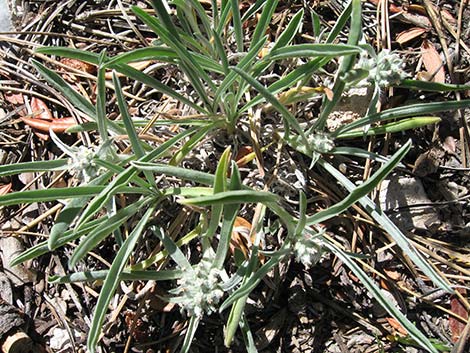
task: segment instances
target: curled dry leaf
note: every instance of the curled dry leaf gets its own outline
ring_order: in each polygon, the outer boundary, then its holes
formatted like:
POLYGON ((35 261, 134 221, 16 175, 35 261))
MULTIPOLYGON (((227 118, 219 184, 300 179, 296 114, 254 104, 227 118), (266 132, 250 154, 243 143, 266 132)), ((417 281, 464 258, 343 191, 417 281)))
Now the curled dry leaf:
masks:
POLYGON ((53 119, 52 113, 51 112, 44 101, 38 98, 34 97, 33 97, 30 104, 31 106, 33 117, 35 119, 49 120, 53 119))
POLYGON ((24 104, 24 100, 23 95, 18 93, 6 92, 4 95, 5 100, 10 103, 16 105, 24 104))
POLYGON ((255 156, 253 152, 253 148, 250 146, 241 146, 235 158, 236 163, 238 167, 241 167, 245 165, 251 161, 255 158, 255 156))
POLYGON ((12 183, 10 183, 8 184, 0 185, 0 195, 4 195, 8 193, 8 191, 9 193, 12 187, 12 183))
MULTIPOLYGON (((443 19, 448 21, 449 23, 454 24, 457 22, 453 16, 450 12, 444 9, 441 9, 436 6, 433 6, 434 9, 443 19)), ((407 9, 409 12, 413 12, 421 15, 426 16, 428 15, 426 9, 423 5, 415 4, 410 4, 407 9)))
MULTIPOLYGON (((449 325, 452 335, 452 341, 457 342, 464 329, 466 325, 462 322, 456 318, 450 315, 449 320, 449 325)), ((451 306, 451 310, 453 313, 458 315, 468 321, 468 313, 466 309, 459 299, 457 295, 452 295, 450 301, 451 306)), ((465 297, 466 295, 466 290, 463 288, 456 288, 457 291, 461 293, 465 297)))
POLYGON ((396 332, 395 333, 401 336, 407 336, 408 334, 407 330, 395 319, 390 317, 386 318, 387 321, 390 325, 396 332))
MULTIPOLYGON (((62 64, 72 69, 87 73, 88 74, 95 74, 97 70, 96 66, 76 59, 66 58, 62 58, 60 61, 62 64)), ((58 69, 63 73, 63 78, 67 81, 74 84, 80 80, 74 74, 72 70, 68 70, 62 66, 58 69)))
POLYGON ((94 74, 97 70, 96 66, 93 65, 76 59, 66 58, 62 58, 60 61, 62 64, 74 69, 86 72, 90 74, 94 74))
MULTIPOLYGON (((403 8, 395 5, 391 3, 389 3, 389 11, 392 13, 398 13, 403 11, 403 8)), ((368 1, 378 7, 380 2, 380 0, 370 0, 368 1)))
POLYGON ((252 242, 253 241, 249 238, 249 234, 252 226, 251 223, 242 217, 237 216, 233 227, 232 236, 230 242, 230 250, 232 254, 235 252, 235 248, 238 248, 244 254, 245 258, 248 258, 249 248, 251 248, 252 242))
POLYGON ((424 40, 421 46, 421 53, 423 61, 424 66, 429 74, 433 77, 432 82, 445 83, 445 73, 443 63, 441 58, 439 54, 432 43, 426 40, 424 40))
POLYGON ((400 280, 401 276, 401 274, 397 271, 390 270, 386 270, 384 269, 385 274, 391 279, 391 280, 396 281, 400 280))
POLYGON ((396 42, 400 44, 401 45, 408 42, 421 36, 422 34, 427 32, 427 29, 418 27, 414 27, 409 29, 408 29, 397 34, 396 38, 396 42))
POLYGON ((50 129, 56 133, 63 133, 70 127, 76 125, 75 118, 69 117, 58 119, 49 119, 47 120, 31 118, 21 117, 22 121, 29 126, 41 132, 49 132, 50 129))

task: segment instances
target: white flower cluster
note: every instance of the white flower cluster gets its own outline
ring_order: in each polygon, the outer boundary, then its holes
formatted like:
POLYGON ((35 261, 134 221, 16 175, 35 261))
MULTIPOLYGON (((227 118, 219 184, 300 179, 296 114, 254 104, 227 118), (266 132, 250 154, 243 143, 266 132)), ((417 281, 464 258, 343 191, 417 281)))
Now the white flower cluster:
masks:
POLYGON ((63 143, 51 129, 50 135, 57 147, 65 154, 69 157, 68 164, 70 173, 74 174, 77 178, 86 183, 101 174, 105 169, 96 164, 96 158, 102 158, 108 160, 113 160, 109 153, 109 144, 104 144, 100 146, 81 146, 77 147, 73 146, 69 146, 63 143))
POLYGON ((218 310, 217 306, 224 294, 221 284, 220 271, 212 266, 213 261, 208 258, 203 258, 197 265, 193 266, 191 270, 185 270, 178 282, 178 287, 170 292, 179 296, 175 299, 181 307, 182 311, 186 312, 188 316, 196 316, 200 317, 205 313, 210 314, 218 310))
POLYGON ((331 152, 334 148, 335 146, 334 142, 327 133, 317 131, 307 137, 308 141, 310 145, 313 149, 314 150, 320 153, 327 153, 331 152))
POLYGON ((71 171, 73 173, 80 179, 87 182, 102 173, 102 168, 97 165, 95 161, 98 154, 96 146, 84 147, 86 146, 80 146, 74 150, 74 154, 69 154, 69 159, 68 164, 71 171))
POLYGON ((294 256, 295 254, 296 261, 301 263, 308 268, 313 266, 319 262, 325 252, 322 241, 318 237, 312 236, 305 234, 297 239, 293 246, 294 256))
POLYGON ((403 69, 404 67, 404 61, 396 52, 392 52, 389 50, 383 50, 375 56, 369 58, 366 52, 362 53, 356 67, 361 70, 368 72, 367 80, 375 82, 381 87, 385 87, 400 83, 407 75, 403 69))

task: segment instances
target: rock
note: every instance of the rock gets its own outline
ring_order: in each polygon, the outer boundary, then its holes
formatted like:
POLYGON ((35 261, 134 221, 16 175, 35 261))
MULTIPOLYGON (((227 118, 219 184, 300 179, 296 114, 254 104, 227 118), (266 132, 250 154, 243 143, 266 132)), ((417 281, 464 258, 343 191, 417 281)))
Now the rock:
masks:
POLYGON ((379 193, 379 197, 380 205, 383 211, 388 211, 387 213, 392 221, 402 230, 410 230, 414 228, 425 229, 438 227, 441 223, 436 208, 430 205, 432 203, 428 197, 420 180, 412 177, 401 177, 393 174, 389 179, 383 181, 379 193))
POLYGON ((10 15, 10 11, 7 4, 6 0, 0 0, 0 32, 3 32, 12 31, 13 27, 12 26, 10 15))
POLYGON ((0 238, 0 253, 4 271, 10 280, 15 286, 19 286, 32 281, 34 276, 32 272, 23 265, 13 266, 15 267, 10 266, 11 261, 22 252, 25 250, 22 243, 19 238, 12 236, 8 237, 0 238))
POLYGON ((0 272, 0 298, 6 302, 10 304, 13 304, 13 293, 10 281, 8 277, 2 272, 0 272))
POLYGON ((21 312, 17 308, 6 302, 0 299, 0 340, 5 339, 7 335, 13 331, 17 330, 21 330, 24 325, 25 325, 25 321, 21 312))

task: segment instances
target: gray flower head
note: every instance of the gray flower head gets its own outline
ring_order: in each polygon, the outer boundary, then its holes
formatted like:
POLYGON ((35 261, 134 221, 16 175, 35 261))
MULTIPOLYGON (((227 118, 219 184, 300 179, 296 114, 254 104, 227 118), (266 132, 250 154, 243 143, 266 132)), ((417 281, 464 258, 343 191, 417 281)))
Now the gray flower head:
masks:
POLYGON ((404 79, 407 77, 407 73, 403 70, 404 66, 404 61, 396 52, 392 52, 389 50, 383 50, 370 58, 369 57, 366 51, 363 51, 359 60, 355 68, 368 72, 367 80, 374 82, 381 87, 385 87, 400 83, 404 79))
POLYGON ((177 288, 170 292, 179 296, 175 299, 180 306, 182 311, 187 313, 187 315, 200 317, 204 314, 210 314, 217 311, 219 303, 224 294, 222 287, 222 282, 219 269, 213 267, 213 259, 206 255, 200 262, 189 270, 184 270, 181 278, 179 279, 177 288))
POLYGON ((322 132, 318 131, 308 136, 308 141, 310 145, 313 149, 314 150, 320 153, 327 153, 331 152, 334 148, 335 146, 334 142, 329 135, 329 134, 322 132))
POLYGON ((77 147, 73 146, 69 146, 63 143, 51 129, 50 135, 57 147, 65 154, 69 157, 68 164, 70 173, 75 175, 80 180, 86 183, 101 174, 105 169, 96 164, 96 159, 106 154, 103 151, 110 146, 81 146, 77 147))
POLYGON ((309 268, 313 266, 319 262, 325 252, 322 240, 317 236, 313 236, 309 234, 304 234, 296 240, 293 246, 293 251, 297 262, 302 263, 305 267, 309 268))

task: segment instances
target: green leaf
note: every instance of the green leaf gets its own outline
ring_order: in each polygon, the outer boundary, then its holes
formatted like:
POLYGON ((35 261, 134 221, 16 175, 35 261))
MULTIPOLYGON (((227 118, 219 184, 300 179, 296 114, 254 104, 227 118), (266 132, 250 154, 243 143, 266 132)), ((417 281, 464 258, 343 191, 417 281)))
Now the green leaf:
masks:
POLYGON ((182 200, 179 201, 180 203, 185 205, 204 206, 224 204, 224 205, 242 203, 263 203, 274 202, 278 201, 279 197, 277 195, 267 192, 244 190, 238 190, 236 191, 228 191, 219 193, 212 195, 182 200))
MULTIPOLYGON (((83 207, 86 205, 89 200, 89 197, 84 197, 80 198, 76 198, 69 201, 66 205, 61 211, 59 215, 55 221, 51 229, 48 241, 48 246, 49 250, 53 250, 60 246, 61 242, 61 238, 64 236, 70 225, 78 216, 83 207)), ((100 185, 110 177, 109 172, 91 181, 88 186, 100 185)))
POLYGON ((122 246, 119 250, 113 262, 102 288, 97 302, 95 311, 87 342, 87 347, 90 352, 94 352, 103 326, 103 322, 111 299, 120 281, 120 276, 138 240, 149 220, 155 211, 155 207, 150 207, 142 217, 122 246))
POLYGON ((39 161, 29 162, 9 164, 3 165, 0 166, 0 177, 14 175, 22 173, 31 172, 40 172, 58 170, 64 170, 68 168, 68 159, 55 159, 57 160, 39 161))
POLYGON ((354 138, 359 137, 376 135, 388 133, 395 133, 417 128, 421 127, 426 125, 439 123, 442 120, 438 117, 434 117, 418 117, 403 119, 399 121, 393 122, 379 126, 369 128, 366 132, 362 129, 354 130, 349 131, 336 136, 337 139, 354 138))
POLYGON ((71 58, 90 63, 97 66, 99 63, 99 55, 85 50, 81 50, 69 47, 56 47, 52 46, 50 47, 46 47, 36 48, 36 52, 44 54, 53 55, 64 57, 71 58))
POLYGON ((135 202, 124 208, 119 210, 115 214, 108 218, 107 222, 101 227, 96 228, 87 235, 80 243, 74 251, 72 255, 69 259, 69 268, 72 268, 102 241, 120 227, 131 217, 150 203, 153 199, 147 198, 142 199, 142 200, 135 202))
POLYGON ((245 315, 242 315, 240 319, 240 323, 239 324, 242 334, 243 338, 247 351, 247 353, 258 353, 254 337, 250 329, 248 322, 245 315))
POLYGON ((106 62, 105 67, 110 67, 117 64, 127 64, 131 62, 136 62, 149 60, 172 61, 178 58, 178 56, 173 49, 167 47, 159 46, 152 46, 150 47, 138 48, 128 52, 125 52, 115 56, 106 62))
POLYGON ((129 65, 120 64, 112 65, 115 70, 128 77, 138 81, 146 85, 155 89, 160 92, 173 98, 203 114, 209 114, 209 112, 202 107, 195 103, 189 100, 189 99, 173 90, 156 79, 129 66, 129 65))
POLYGON ((411 140, 409 140, 392 156, 388 162, 381 166, 381 168, 368 179, 359 186, 355 187, 354 190, 350 190, 349 194, 344 199, 330 207, 317 213, 314 215, 307 218, 306 224, 311 225, 319 223, 336 216, 341 213, 372 191, 378 184, 381 181, 391 172, 411 148, 411 140))
POLYGON ((278 3, 278 0, 266 0, 263 10, 253 33, 251 37, 251 45, 255 44, 259 42, 262 36, 264 36, 270 23, 271 23, 273 15, 278 3))
MULTIPOLYGON (((376 162, 383 163, 387 162, 390 159, 388 158, 377 154, 360 148, 350 147, 346 147, 340 146, 342 147, 335 147, 330 153, 334 155, 334 154, 350 156, 354 156, 356 157, 369 159, 376 162)), ((403 165, 399 164, 398 165, 398 166, 403 167, 403 165)))
POLYGON ((236 300, 230 311, 227 321, 226 327, 224 335, 224 344, 226 347, 230 347, 238 327, 242 318, 247 298, 248 300, 248 294, 243 296, 236 300))
POLYGON ((227 54, 225 51, 225 49, 221 39, 214 29, 212 32, 212 37, 214 41, 214 44, 215 50, 221 62, 223 70, 221 73, 228 75, 229 73, 229 64, 227 54))
POLYGON ((288 46, 272 50, 265 59, 268 60, 288 59, 296 57, 332 57, 352 55, 358 54, 361 50, 359 47, 351 45, 339 44, 300 44, 296 45, 288 46))
POLYGON ((297 237, 301 236, 302 232, 303 232, 307 222, 307 217, 306 213, 307 207, 307 199, 305 193, 302 191, 300 191, 299 204, 299 220, 294 232, 294 233, 297 237))
MULTIPOLYGON (((222 269, 225 261, 232 237, 233 226, 239 210, 240 204, 236 203, 234 204, 225 204, 223 207, 223 218, 218 245, 215 258, 213 262, 213 265, 215 268, 222 269)), ((241 179, 239 171, 236 163, 232 160, 232 178, 230 183, 229 190, 234 191, 241 189, 241 179)))
MULTIPOLYGON (((390 235, 402 250, 432 281, 442 289, 450 293, 453 291, 446 281, 439 276, 433 268, 412 245, 402 232, 398 228, 382 211, 368 196, 364 196, 359 199, 359 202, 363 207, 382 228, 390 235)), ((342 184, 348 191, 353 192, 356 187, 352 182, 332 166, 321 158, 318 163, 342 184)))
POLYGON ((435 113, 443 111, 466 108, 470 106, 470 100, 459 100, 461 101, 437 102, 431 102, 416 104, 389 109, 382 112, 371 115, 365 117, 343 126, 335 130, 332 134, 333 137, 343 134, 348 131, 376 122, 381 121, 381 122, 393 119, 397 119, 405 117, 435 113))
MULTIPOLYGON (((178 63, 179 57, 177 53, 173 49, 162 46, 154 46, 150 47, 140 48, 120 54, 110 59, 105 65, 105 67, 113 67, 120 64, 127 64, 131 62, 136 62, 150 60, 154 60, 172 63, 178 63)), ((211 58, 194 52, 191 52, 192 57, 205 69, 218 73, 223 73, 224 71, 222 66, 211 58)))
POLYGON ((199 16, 199 20, 203 25, 206 32, 206 35, 210 36, 213 27, 215 28, 215 26, 213 26, 213 21, 212 20, 207 14, 204 8, 198 0, 192 0, 186 1, 182 0, 185 2, 189 2, 191 4, 192 8, 196 10, 196 11, 199 16))
POLYGON ((182 270, 186 271, 193 270, 191 265, 183 253, 174 242, 171 238, 166 235, 163 230, 155 227, 154 232, 157 236, 162 242, 166 250, 170 256, 182 270))
MULTIPOLYGON (((124 97, 122 93, 122 89, 119 81, 117 77, 113 71, 113 82, 115 89, 119 110, 121 114, 124 125, 132 147, 135 154, 138 159, 144 157, 145 151, 133 124, 132 120, 128 112, 126 103, 124 97)), ((152 174, 144 171, 144 174, 148 182, 156 189, 158 188, 152 174)))
MULTIPOLYGON (((329 33, 326 40, 327 43, 333 43, 344 28, 350 19, 352 11, 353 6, 353 1, 349 1, 347 5, 348 6, 345 6, 343 11, 337 20, 336 20, 334 25, 332 29, 329 33)), ((354 5, 356 8, 357 11, 357 2, 354 5)), ((355 18, 357 21, 357 16, 355 18)), ((358 43, 354 43, 352 44, 356 44, 358 43)))
POLYGON ((115 87, 116 94, 119 110, 121 114, 124 125, 132 147, 136 157, 140 159, 145 153, 138 135, 132 122, 132 120, 128 112, 125 100, 123 96, 122 91, 121 85, 115 73, 113 71, 113 83, 115 87))
MULTIPOLYGON (((215 194, 226 191, 227 189, 226 183, 229 161, 231 154, 231 148, 227 147, 220 158, 216 171, 213 190, 213 194, 215 194)), ((205 241, 210 242, 217 229, 218 228, 223 209, 223 205, 212 205, 211 211, 211 215, 208 227, 204 235, 207 240, 205 241)))
MULTIPOLYGON (((242 23, 246 22, 249 18, 253 16, 258 10, 267 4, 267 1, 265 0, 256 0, 255 3, 252 3, 251 6, 247 9, 243 15, 242 20, 241 18, 242 23)), ((228 6, 228 3, 229 2, 225 1, 227 4, 228 6)))
MULTIPOLYGON (((347 82, 343 80, 343 76, 353 68, 355 61, 355 56, 346 56, 343 57, 338 70, 335 83, 332 89, 333 93, 333 97, 331 100, 325 99, 322 110, 319 117, 309 132, 309 133, 316 130, 323 130, 327 119, 329 115, 341 98, 347 82)), ((351 17, 351 22, 347 44, 355 47, 358 43, 362 33, 362 9, 361 0, 352 0, 351 3, 352 8, 351 17)))
POLYGON ((188 352, 195 334, 201 318, 196 316, 192 316, 189 320, 189 324, 187 330, 182 346, 180 353, 186 353, 188 352))
POLYGON ((87 196, 94 196, 105 188, 102 186, 81 186, 83 187, 61 188, 56 188, 40 190, 29 190, 9 193, 4 195, 0 195, 0 206, 6 206, 25 203, 43 202, 50 201, 56 201, 60 199, 64 199, 77 198, 87 196))
POLYGON ((136 169, 141 170, 145 170, 164 175, 180 178, 184 180, 191 181, 202 184, 207 185, 213 185, 215 176, 207 173, 175 166, 164 164, 143 162, 137 161, 131 163, 136 169))
POLYGON ((102 141, 102 143, 106 143, 109 140, 107 128, 106 107, 106 93, 105 68, 102 66, 105 60, 106 52, 105 48, 100 55, 99 61, 99 65, 97 77, 97 86, 96 109, 96 122, 98 127, 98 131, 102 141))
POLYGON ((449 92, 466 90, 470 90, 470 85, 452 84, 440 83, 436 82, 432 82, 417 80, 405 79, 399 83, 396 87, 426 91, 431 92, 449 92))
POLYGON ((291 43, 295 36, 300 30, 303 24, 303 16, 304 12, 303 8, 294 15, 289 23, 274 44, 272 50, 274 50, 285 47, 291 43))
POLYGON ((313 29, 313 33, 314 37, 318 38, 320 35, 321 29, 321 25, 320 16, 312 9, 310 9, 311 21, 313 29))
POLYGON ((221 14, 219 22, 216 31, 218 35, 222 38, 223 38, 224 34, 223 35, 224 27, 228 22, 230 13, 231 13, 231 5, 229 1, 223 1, 221 5, 221 14))
POLYGON ((239 7, 240 5, 238 0, 230 0, 232 13, 233 28, 234 30, 237 47, 238 52, 243 52, 244 50, 243 40, 244 38, 241 19, 240 11, 239 7))
MULTIPOLYGON (((118 278, 122 281, 162 281, 175 280, 181 277, 183 271, 179 270, 161 270, 137 271, 123 270, 118 278)), ((49 283, 56 284, 99 281, 100 280, 105 280, 110 271, 108 270, 100 270, 96 271, 78 272, 63 276, 51 276, 47 279, 49 283)))
POLYGON ((193 59, 191 54, 182 42, 177 29, 173 23, 164 6, 161 0, 154 0, 152 3, 163 26, 159 22, 144 11, 136 7, 132 8, 136 15, 161 37, 165 44, 174 49, 181 61, 181 67, 190 80, 193 87, 198 93, 200 97, 204 102, 206 106, 210 106, 210 101, 207 94, 207 89, 201 84, 201 78, 208 86, 210 91, 215 92, 215 86, 212 80, 196 61, 193 59))
POLYGON ((36 69, 46 80, 50 84, 67 98, 73 106, 80 110, 87 115, 93 120, 95 120, 95 109, 93 105, 85 98, 81 95, 67 83, 64 79, 54 72, 50 70, 36 60, 32 59, 32 64, 36 69))

